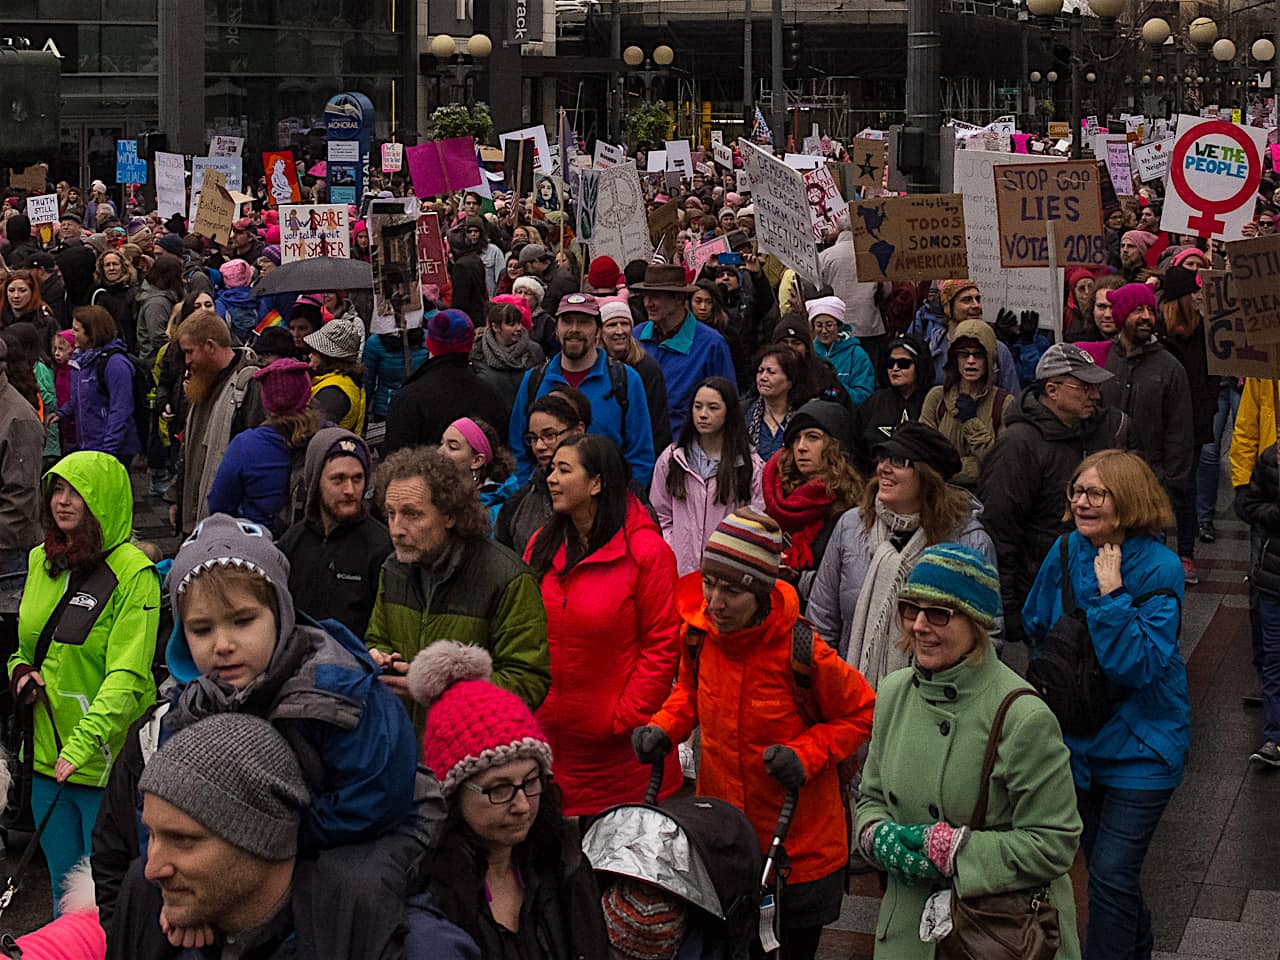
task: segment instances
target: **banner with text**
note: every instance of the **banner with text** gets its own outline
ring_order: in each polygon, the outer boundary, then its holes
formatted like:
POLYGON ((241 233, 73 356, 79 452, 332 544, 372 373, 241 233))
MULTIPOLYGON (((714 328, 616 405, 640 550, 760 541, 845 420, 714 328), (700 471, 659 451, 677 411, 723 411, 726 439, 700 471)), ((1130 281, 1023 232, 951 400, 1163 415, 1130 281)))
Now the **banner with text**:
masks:
POLYGON ((959 194, 921 194, 859 201, 849 204, 849 211, 855 250, 856 273, 859 281, 955 279, 969 276, 965 229, 964 200, 959 194))
POLYGON ((1065 161, 994 168, 1000 243, 1000 262, 1002 267, 1048 267, 1050 263, 1046 222, 1055 221, 1057 265, 1101 266, 1108 259, 1101 210, 1101 193, 1097 164, 1092 161, 1065 161))
POLYGON ((653 255, 644 200, 634 160, 628 159, 621 164, 595 172, 594 195, 590 211, 584 210, 582 222, 587 228, 591 258, 609 255, 616 263, 625 264, 637 259, 648 261, 653 255))
POLYGON ((1231 278, 1231 289, 1236 306, 1243 320, 1244 332, 1250 343, 1257 345, 1280 343, 1280 236, 1270 235, 1228 243, 1227 249, 1231 278))
POLYGON ((1275 379, 1280 376, 1280 345, 1252 343, 1245 332, 1245 320, 1234 293, 1231 273, 1225 271, 1203 270, 1198 272, 1203 284, 1203 323, 1206 348, 1207 370, 1210 376, 1237 377, 1253 377, 1265 379, 1275 379))
MULTIPOLYGON (((374 279, 372 315, 369 328, 372 334, 390 333, 403 329, 413 329, 422 325, 424 311, 418 257, 418 238, 419 203, 416 197, 401 198, 402 212, 394 214, 371 213, 367 220, 371 249, 371 265, 374 279)), ((376 201, 376 206, 387 205, 393 201, 376 201)))
POLYGON ((748 141, 740 139, 739 146, 749 178, 756 219, 758 247, 761 253, 772 254, 802 277, 818 286, 819 282, 816 246, 814 241, 805 181, 800 173, 748 141))
POLYGON ((1256 196, 1263 172, 1263 156, 1269 134, 1265 129, 1238 125, 1222 120, 1180 115, 1172 143, 1161 222, 1162 230, 1227 240, 1241 239, 1244 224, 1252 220, 1256 196))
POLYGON ((281 263, 320 257, 348 258, 350 254, 347 204, 312 204, 308 205, 284 205, 280 209, 281 247, 281 263))

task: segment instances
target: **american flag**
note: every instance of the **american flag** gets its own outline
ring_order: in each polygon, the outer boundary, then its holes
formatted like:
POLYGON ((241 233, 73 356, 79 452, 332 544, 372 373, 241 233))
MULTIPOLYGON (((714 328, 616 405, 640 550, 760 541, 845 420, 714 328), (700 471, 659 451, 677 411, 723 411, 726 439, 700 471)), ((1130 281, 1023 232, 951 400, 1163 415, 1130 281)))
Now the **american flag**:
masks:
POLYGON ((653 255, 651 262, 652 264, 666 265, 668 262, 665 252, 664 253, 666 237, 665 235, 660 238, 659 243, 653 255))

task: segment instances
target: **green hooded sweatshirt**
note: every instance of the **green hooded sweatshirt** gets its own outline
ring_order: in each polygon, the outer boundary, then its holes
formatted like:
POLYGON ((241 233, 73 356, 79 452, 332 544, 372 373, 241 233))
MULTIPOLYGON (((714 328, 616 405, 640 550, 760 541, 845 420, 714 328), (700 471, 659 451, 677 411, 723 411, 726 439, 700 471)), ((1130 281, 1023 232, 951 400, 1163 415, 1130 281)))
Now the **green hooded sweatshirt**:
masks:
MULTIPOLYGON (((46 473, 42 486, 46 500, 55 478, 62 477, 75 488, 102 529, 107 566, 114 577, 110 592, 96 591, 104 599, 85 636, 66 635, 65 625, 54 637, 40 670, 63 745, 61 757, 75 766, 70 783, 103 788, 129 727, 154 700, 155 690, 151 670, 159 618, 160 582, 153 563, 129 541, 132 525, 132 491, 127 471, 113 455, 85 450, 68 455, 46 473)), ((27 580, 19 610, 19 647, 8 663, 10 674, 18 664, 32 664, 39 636, 68 587, 71 576, 66 570, 50 577, 45 565, 44 545, 31 550, 27 580)), ((34 770, 52 778, 59 755, 46 711, 37 705, 34 770)), ((91 616, 95 597, 81 592, 66 608, 89 609, 91 616)))

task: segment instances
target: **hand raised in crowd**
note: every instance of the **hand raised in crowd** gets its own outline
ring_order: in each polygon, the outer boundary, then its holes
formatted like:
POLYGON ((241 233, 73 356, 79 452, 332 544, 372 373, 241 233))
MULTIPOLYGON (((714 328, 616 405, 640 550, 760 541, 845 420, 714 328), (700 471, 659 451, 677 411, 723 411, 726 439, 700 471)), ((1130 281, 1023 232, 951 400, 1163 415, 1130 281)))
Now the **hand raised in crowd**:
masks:
POLYGON ((201 949, 214 943, 214 933, 211 927, 204 925, 196 927, 183 927, 174 925, 169 922, 166 915, 165 908, 161 908, 160 921, 161 929, 172 946, 179 949, 201 949))
POLYGON ((1120 569, 1121 565, 1121 550, 1119 546, 1114 544, 1104 544, 1098 551, 1094 561, 1094 569, 1098 582, 1100 595, 1107 595, 1123 586, 1120 569))

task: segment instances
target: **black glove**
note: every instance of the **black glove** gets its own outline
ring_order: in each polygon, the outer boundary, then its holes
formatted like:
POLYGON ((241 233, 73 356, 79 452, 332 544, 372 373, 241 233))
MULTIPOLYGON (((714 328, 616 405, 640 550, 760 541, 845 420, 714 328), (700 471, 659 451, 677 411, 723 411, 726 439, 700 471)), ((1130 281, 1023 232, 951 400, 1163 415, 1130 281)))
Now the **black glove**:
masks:
POLYGON ((1025 343, 1032 343, 1039 327, 1039 315, 1037 311, 1027 310, 1021 313, 1020 329, 1022 338, 1025 343))
POLYGON ((976 398, 969 394, 962 393, 957 396, 956 405, 958 419, 963 423, 973 419, 977 416, 978 410, 978 402, 976 398))
POLYGON ((775 744, 765 749, 763 759, 768 773, 784 787, 789 790, 799 789, 806 782, 806 775, 800 759, 793 749, 782 745, 775 744))
POLYGON ((998 311, 994 326, 997 337, 1004 342, 1009 343, 1016 341, 1020 331, 1020 325, 1018 317, 1010 310, 1003 308, 998 311))
POLYGON ((669 754, 672 748, 671 741, 665 732, 658 726, 650 725, 637 728, 633 731, 632 738, 633 750, 637 758, 641 763, 651 765, 661 761, 669 754))

